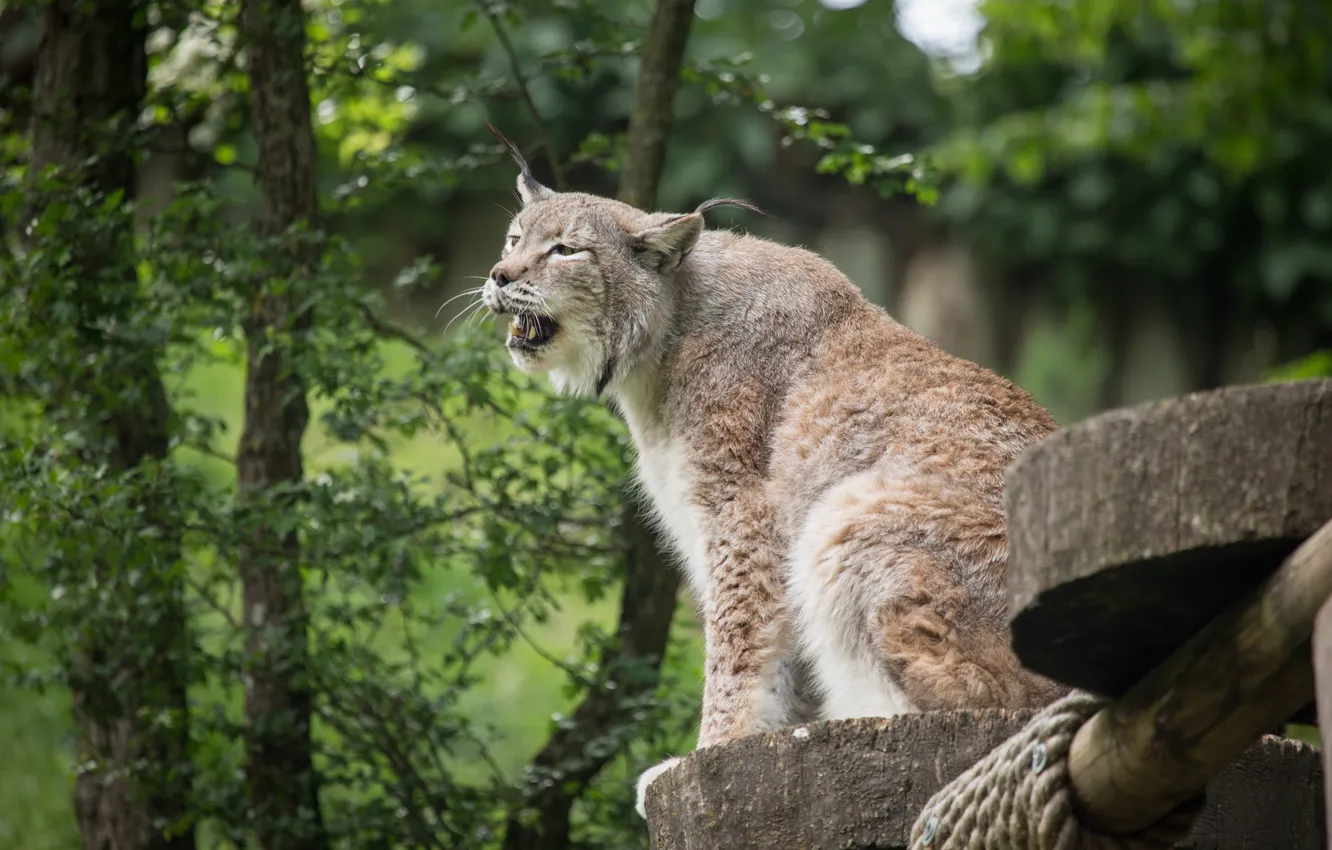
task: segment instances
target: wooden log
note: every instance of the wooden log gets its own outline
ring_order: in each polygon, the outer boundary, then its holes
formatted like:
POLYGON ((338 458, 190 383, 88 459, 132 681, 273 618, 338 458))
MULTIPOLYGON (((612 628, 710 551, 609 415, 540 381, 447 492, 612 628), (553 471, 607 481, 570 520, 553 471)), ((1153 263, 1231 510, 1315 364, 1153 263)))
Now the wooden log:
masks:
POLYGON ((1025 666, 1057 680, 1110 697, 1121 695, 1212 619, 1270 575, 1279 563, 1332 515, 1332 380, 1321 380, 1227 388, 1103 414, 1055 434, 1028 449, 1008 470, 1005 499, 1009 533, 1009 608, 1014 648, 1025 666))
MULTIPOLYGON (((1321 729, 1332 730, 1332 600, 1324 603, 1315 620, 1313 639, 1313 661, 1315 672, 1317 701, 1318 724, 1321 729)), ((1332 748, 1328 748, 1324 742, 1323 752, 1325 776, 1327 775, 1329 762, 1332 758, 1332 748)), ((1332 803, 1332 782, 1325 785, 1325 803, 1332 803)), ((1326 805, 1327 816, 1332 819, 1332 805, 1326 805)), ((1332 835, 1332 822, 1327 826, 1332 835)))
POLYGON ((1253 740, 1310 701, 1315 689, 1309 641, 1317 614, 1332 594, 1332 524, 1331 520, 1304 542, 1256 592, 1221 615, 1108 707, 1102 710, 1080 729, 1070 748, 1069 769, 1082 822, 1103 833, 1127 834, 1148 826, 1202 789, 1213 774, 1241 753, 1253 740))
MULTIPOLYGON (((911 826, 926 802, 945 784, 1026 724, 1032 712, 989 710, 933 713, 821 723, 748 737, 729 745, 696 751, 652 784, 646 797, 652 850, 906 850, 911 826)), ((1208 805, 1181 848, 1192 850, 1251 850, 1259 847, 1286 850, 1324 850, 1323 766, 1317 750, 1305 743, 1266 736, 1207 783, 1208 805)))

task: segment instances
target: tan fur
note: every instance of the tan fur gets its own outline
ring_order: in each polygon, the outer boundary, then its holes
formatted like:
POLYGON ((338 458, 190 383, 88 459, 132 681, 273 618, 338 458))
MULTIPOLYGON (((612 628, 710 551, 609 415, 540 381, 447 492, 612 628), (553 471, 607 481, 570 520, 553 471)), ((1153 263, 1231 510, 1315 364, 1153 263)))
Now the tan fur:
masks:
POLYGON ((497 268, 512 284, 484 287, 485 303, 499 314, 534 310, 561 323, 553 342, 540 352, 512 352, 521 369, 550 372, 557 385, 574 392, 605 390, 624 415, 640 455, 640 474, 690 574, 705 624, 706 659, 700 747, 807 718, 812 705, 830 717, 877 711, 1045 705, 1065 690, 1021 668, 1009 645, 1005 613, 1006 540, 1002 496, 1004 469, 1024 447, 1056 430, 1056 423, 1025 391, 987 369, 949 355, 869 303, 835 267, 811 252, 729 232, 703 230, 700 215, 647 214, 611 200, 577 193, 556 194, 534 182, 524 165, 518 187, 525 203, 497 268), (555 240, 581 251, 570 258, 540 254, 555 240))

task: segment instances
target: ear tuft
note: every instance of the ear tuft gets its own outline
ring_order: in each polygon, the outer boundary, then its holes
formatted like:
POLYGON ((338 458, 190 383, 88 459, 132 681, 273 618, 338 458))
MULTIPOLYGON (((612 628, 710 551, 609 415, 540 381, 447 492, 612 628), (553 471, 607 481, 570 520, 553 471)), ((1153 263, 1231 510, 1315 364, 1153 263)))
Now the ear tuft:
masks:
POLYGON ((516 183, 518 194, 524 206, 539 200, 543 200, 553 196, 554 192, 541 184, 535 179, 530 167, 515 144, 508 139, 486 120, 485 126, 507 149, 510 155, 519 167, 520 171, 516 183))
POLYGON ((714 208, 725 206, 738 207, 767 217, 771 215, 753 203, 741 199, 725 198, 714 198, 704 202, 696 208, 695 213, 701 215, 714 208))
POLYGON ((686 255, 696 244, 703 230, 703 217, 697 212, 672 217, 658 224, 645 228, 634 235, 638 241, 640 251, 649 265, 664 273, 677 267, 686 255))

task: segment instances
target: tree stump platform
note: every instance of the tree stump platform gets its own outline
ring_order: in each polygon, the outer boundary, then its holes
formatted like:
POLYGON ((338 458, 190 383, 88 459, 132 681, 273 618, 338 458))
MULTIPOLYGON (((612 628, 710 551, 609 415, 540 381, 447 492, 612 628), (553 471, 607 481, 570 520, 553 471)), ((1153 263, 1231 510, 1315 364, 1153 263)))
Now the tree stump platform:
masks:
MULTIPOLYGON (((1032 717, 1031 711, 988 710, 932 713, 820 723, 776 731, 693 753, 651 785, 646 801, 653 850, 906 850, 910 829, 923 806, 939 789, 1017 731, 1032 717)), ((1267 735, 1208 784, 1208 804, 1187 841, 1176 846, 1193 850, 1249 850, 1260 847, 1287 850, 1325 850, 1323 771, 1318 749, 1294 740, 1267 735)))
POLYGON ((1009 612, 1014 648, 1025 667, 1067 684, 1113 698, 1121 695, 1218 614, 1273 573, 1282 560, 1332 517, 1332 380, 1319 379, 1287 383, 1232 387, 1104 413, 1054 434, 1025 451, 1007 472, 1006 503, 1009 539, 1009 612))

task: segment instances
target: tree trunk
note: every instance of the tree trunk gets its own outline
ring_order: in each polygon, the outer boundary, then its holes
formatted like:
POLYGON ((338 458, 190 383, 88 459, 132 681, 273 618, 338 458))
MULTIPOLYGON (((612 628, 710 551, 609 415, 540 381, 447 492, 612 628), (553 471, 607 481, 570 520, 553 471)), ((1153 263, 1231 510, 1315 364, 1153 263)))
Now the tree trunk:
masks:
POLYGON ((283 247, 264 250, 262 267, 267 277, 258 282, 245 323, 246 345, 245 419, 237 456, 240 497, 244 512, 245 538, 239 553, 249 661, 245 685, 247 776, 259 843, 265 850, 323 848, 328 844, 318 801, 319 781, 313 767, 307 623, 300 565, 300 542, 294 529, 280 520, 300 506, 285 489, 303 480, 301 443, 309 418, 304 381, 294 366, 312 317, 298 305, 299 277, 309 273, 314 257, 308 247, 282 237, 295 226, 314 226, 317 213, 317 163, 304 58, 305 17, 299 0, 243 0, 241 21, 249 49, 253 128, 258 148, 257 175, 265 206, 259 235, 283 247))
MULTIPOLYGON (((629 486, 625 486, 624 518, 631 549, 627 558, 618 632, 619 646, 601 659, 597 683, 574 710, 571 721, 555 732, 531 763, 537 776, 559 775, 549 784, 535 783, 522 808, 511 815, 505 831, 504 850, 563 850, 570 847, 570 812, 587 785, 622 747, 589 747, 633 722, 629 714, 634 701, 655 690, 677 603, 680 574, 662 555, 662 542, 642 518, 644 509, 629 486), (646 664, 646 674, 626 681, 616 679, 615 672, 635 663, 646 664), (614 681, 617 687, 604 687, 606 681, 614 681)), ((693 16, 693 0, 659 0, 645 45, 627 143, 628 150, 618 198, 645 210, 654 205, 672 123, 672 109, 693 16)))
POLYGON ((516 813, 510 817, 503 845, 504 850, 560 850, 570 847, 570 816, 573 805, 602 768, 632 739, 628 725, 633 704, 656 687, 660 664, 663 657, 676 604, 680 573, 662 560, 649 530, 637 521, 630 529, 633 547, 627 560, 618 629, 619 646, 601 659, 598 684, 575 709, 569 722, 558 728, 532 762, 532 775, 554 781, 535 783, 521 814, 516 813), (624 678, 617 675, 626 664, 640 661, 646 663, 648 676, 636 675, 624 678), (615 688, 604 687, 606 681, 615 681, 615 688), (609 740, 610 746, 594 746, 609 740))
MULTIPOLYGON (((176 506, 164 477, 151 469, 168 454, 169 405, 157 363, 159 352, 116 331, 132 322, 139 298, 129 219, 114 219, 92 239, 72 240, 68 246, 76 307, 77 368, 53 379, 54 393, 44 400, 87 429, 86 460, 121 473, 139 473, 126 481, 141 528, 156 533, 138 535, 137 543, 93 563, 105 604, 116 610, 96 612, 98 628, 88 628, 72 649, 68 674, 77 733, 75 747, 81 770, 75 784, 75 811, 84 847, 93 850, 185 850, 194 846, 194 831, 188 824, 189 732, 187 694, 189 644, 178 569, 180 554, 176 506)), ((133 0, 52 0, 41 13, 34 83, 32 175, 50 168, 100 195, 134 196, 135 169, 132 132, 146 89, 144 7, 133 0)))
POLYGON ((655 202, 658 184, 665 160, 666 150, 673 122, 673 106, 694 14, 694 0, 659 0, 653 15, 641 58, 634 105, 626 141, 627 150, 618 195, 620 200, 648 211, 655 202))

